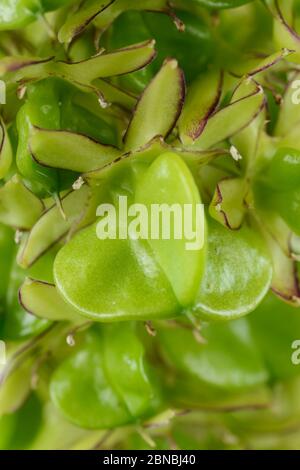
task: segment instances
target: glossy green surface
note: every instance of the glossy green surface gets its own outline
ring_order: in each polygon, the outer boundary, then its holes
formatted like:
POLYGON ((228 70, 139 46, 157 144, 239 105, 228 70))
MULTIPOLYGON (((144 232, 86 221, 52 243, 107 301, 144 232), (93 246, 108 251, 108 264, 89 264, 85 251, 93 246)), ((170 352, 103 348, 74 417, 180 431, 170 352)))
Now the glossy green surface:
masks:
POLYGON ((102 330, 96 327, 87 335, 85 346, 61 364, 52 377, 50 388, 52 398, 61 411, 73 422, 83 427, 106 429, 125 424, 136 420, 149 407, 153 392, 143 367, 143 348, 136 337, 133 327, 129 324, 124 326, 107 327, 102 330), (124 344, 128 345, 124 351, 124 344), (87 362, 89 367, 84 367, 87 362), (101 343, 102 348, 98 348, 101 343))
MULTIPOLYGON (((178 230, 178 236, 181 232, 182 238, 178 239, 171 235, 168 239, 162 239, 161 234, 158 240, 152 239, 149 229, 149 243, 156 259, 169 280, 180 305, 187 306, 193 303, 203 272, 205 257, 206 232, 204 211, 202 207, 198 189, 188 169, 182 160, 174 154, 166 153, 156 159, 138 182, 135 199, 136 203, 146 205, 150 214, 152 204, 166 204, 170 207, 174 204, 179 204, 180 209, 189 203, 191 210, 191 219, 181 210, 180 223, 176 222, 175 216, 170 215, 170 230, 178 230), (190 241, 184 231, 187 226, 193 235, 199 232, 198 241, 195 235, 190 241), (191 226, 188 227, 188 220, 192 221, 191 226)), ((151 227, 151 215, 148 220, 151 227)), ((159 233, 163 234, 163 225, 159 233)), ((164 220, 166 226, 169 220, 164 220)))
POLYGON ((151 248, 145 240, 109 240, 98 240, 95 224, 83 230, 70 241, 59 253, 55 261, 54 269, 56 285, 65 299, 78 309, 87 317, 97 321, 115 321, 131 319, 144 320, 157 317, 171 317, 179 313, 179 305, 169 282, 165 274, 154 257, 151 248), (122 289, 119 288, 122 282, 122 289))
POLYGON ((269 289, 272 277, 272 267, 264 241, 254 230, 245 226, 239 231, 233 232, 214 222, 208 226, 208 252, 206 269, 192 311, 207 319, 220 320, 226 320, 236 318, 254 310, 264 297, 269 289))

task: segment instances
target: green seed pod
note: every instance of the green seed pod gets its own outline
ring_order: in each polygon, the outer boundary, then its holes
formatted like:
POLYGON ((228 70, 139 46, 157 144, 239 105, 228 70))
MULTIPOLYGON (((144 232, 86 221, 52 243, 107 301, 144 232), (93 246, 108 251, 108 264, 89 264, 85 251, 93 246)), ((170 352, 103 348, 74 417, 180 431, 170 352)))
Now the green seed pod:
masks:
POLYGON ((291 191, 300 187, 300 150, 289 148, 279 148, 270 163, 263 175, 263 181, 269 186, 276 191, 291 191))
POLYGON ((134 325, 128 323, 124 325, 106 326, 102 328, 96 327, 88 331, 85 337, 84 344, 60 365, 53 374, 50 385, 50 391, 52 399, 64 416, 72 422, 82 427, 92 429, 108 429, 137 421, 151 412, 151 405, 156 402, 155 391, 150 382, 145 367, 143 346, 135 334, 134 325), (85 367, 86 362, 90 363, 89 368, 85 367), (130 360, 130 367, 127 366, 130 360))

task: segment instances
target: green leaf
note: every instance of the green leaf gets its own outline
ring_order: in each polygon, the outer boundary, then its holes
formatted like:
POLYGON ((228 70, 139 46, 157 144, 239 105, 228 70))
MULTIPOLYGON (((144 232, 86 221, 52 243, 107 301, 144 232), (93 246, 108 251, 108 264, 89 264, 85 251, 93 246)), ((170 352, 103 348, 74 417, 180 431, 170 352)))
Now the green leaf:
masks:
POLYGON ((149 212, 148 223, 148 242, 152 249, 156 259, 169 280, 180 304, 186 306, 191 304, 194 300, 203 271, 205 252, 205 219, 198 189, 187 167, 178 155, 172 153, 165 153, 156 159, 144 174, 138 181, 134 202, 145 205, 149 212), (152 227, 151 216, 151 209, 155 204, 165 205, 179 209, 182 219, 181 223, 175 225, 173 215, 169 212, 169 219, 170 235, 168 239, 163 239, 162 233, 168 222, 167 220, 163 220, 164 227, 152 227), (191 228, 195 239, 188 239, 185 230, 189 222, 191 222, 191 228), (189 204, 191 208, 190 220, 185 214, 184 209, 189 204), (179 229, 180 238, 176 239, 171 231, 179 229), (158 230, 158 239, 152 239, 152 230, 158 230), (200 237, 196 241, 196 231, 200 237))
POLYGON ((269 165, 263 173, 262 178, 265 183, 275 191, 288 191, 299 188, 300 182, 300 150, 292 148, 280 147, 276 152, 269 165))
POLYGON ((273 268, 272 283, 272 289, 275 294, 283 300, 295 306, 299 304, 300 293, 299 284, 297 277, 296 260, 297 254, 292 251, 298 247, 293 246, 293 235, 290 228, 281 216, 270 207, 262 206, 261 200, 265 203, 267 198, 266 193, 256 186, 255 191, 257 214, 260 221, 260 226, 265 238, 272 261, 273 268))
POLYGON ((291 254, 287 254, 279 244, 275 237, 279 235, 269 230, 269 232, 266 236, 268 246, 272 259, 273 269, 272 284, 271 284, 273 292, 281 299, 295 306, 299 306, 300 296, 300 291, 295 259, 293 261, 291 254))
POLYGON ((0 179, 4 178, 7 174, 10 168, 12 161, 12 150, 8 135, 4 124, 1 118, 0 121, 0 179))
POLYGON ((284 94, 283 99, 281 103, 280 110, 278 118, 275 129, 275 136, 284 136, 289 133, 293 127, 300 124, 299 110, 299 106, 294 102, 294 94, 295 98, 299 99, 299 86, 295 87, 294 83, 299 85, 300 74, 296 73, 293 78, 288 84, 284 94))
POLYGON ((3 292, 1 301, 2 305, 0 319, 0 337, 6 340, 19 340, 36 336, 45 331, 52 323, 43 319, 36 318, 25 311, 19 301, 19 290, 26 276, 31 276, 46 282, 53 282, 53 273, 52 275, 54 257, 57 251, 56 247, 45 254, 33 267, 28 270, 24 270, 17 265, 15 257, 16 253, 15 247, 7 247, 5 256, 1 256, 1 260, 6 262, 0 268, 6 271, 3 277, 3 292))
MULTIPOLYGON (((300 435, 291 433, 291 429, 298 429, 300 416, 299 401, 299 392, 300 388, 299 377, 283 382, 275 383, 272 388, 272 392, 268 405, 254 410, 244 410, 239 413, 236 413, 227 415, 229 419, 229 425, 233 432, 238 431, 243 438, 247 440, 249 447, 257 449, 265 449, 265 448, 277 450, 296 448, 299 436, 300 435)), ((278 358, 275 353, 274 357, 278 358)))
POLYGON ((128 410, 132 416, 137 417, 141 416, 149 410, 150 404, 154 397, 154 393, 148 377, 144 356, 145 352, 142 344, 135 333, 136 327, 131 323, 125 324, 108 325, 103 328, 103 352, 105 363, 110 375, 110 382, 119 395, 124 401, 128 410))
POLYGON ((275 43, 277 47, 281 47, 288 48, 296 52, 291 55, 290 60, 293 62, 299 63, 300 57, 299 40, 299 36, 294 29, 294 20, 293 22, 294 12, 293 10, 294 6, 294 1, 272 0, 268 2, 274 17, 273 34, 273 38, 275 43))
POLYGON ((61 61, 50 62, 45 64, 46 72, 69 80, 75 84, 90 85, 95 79, 109 77, 126 73, 140 69, 153 60, 155 55, 154 46, 154 42, 152 40, 141 43, 132 45, 125 48, 113 51, 109 53, 101 53, 91 58, 75 63, 69 63, 61 61))
POLYGON ((252 122, 262 110, 265 105, 265 99, 263 91, 261 87, 249 80, 246 80, 239 85, 233 96, 231 103, 214 114, 208 120, 203 131, 194 143, 195 147, 205 150, 230 137, 237 133, 252 122))
MULTIPOLYGON (((286 134, 279 139, 278 140, 277 146, 280 148, 292 149, 300 151, 300 147, 299 140, 298 136, 299 136, 299 127, 300 122, 290 127, 286 134)), ((297 108, 297 105, 293 105, 296 106, 297 108)))
POLYGON ((137 101, 136 97, 131 93, 116 86, 109 82, 104 79, 98 79, 95 83, 97 88, 103 95, 108 102, 113 104, 117 104, 126 109, 132 111, 137 101))
POLYGON ((0 277, 1 281, 0 286, 0 316, 3 312, 4 306, 4 298, 5 300, 10 274, 10 269, 15 249, 15 245, 13 237, 13 233, 10 228, 0 224, 0 277))
POLYGON ((222 89, 222 77, 220 73, 215 72, 211 72, 206 74, 193 82, 189 88, 184 106, 178 122, 178 126, 180 139, 184 145, 190 145, 197 139, 203 130, 210 116, 215 110, 219 102, 222 89))
POLYGON ((96 184, 100 180, 108 179, 112 181, 114 178, 118 179, 120 174, 128 171, 136 166, 146 166, 151 164, 157 156, 166 153, 175 153, 183 159, 190 169, 195 177, 198 175, 199 169, 202 165, 205 165, 211 161, 224 154, 228 155, 228 151, 223 149, 204 151, 188 148, 180 147, 176 147, 167 144, 161 136, 157 136, 143 146, 137 149, 124 154, 105 166, 94 171, 87 172, 83 176, 86 181, 90 184, 96 184))
POLYGON ((67 92, 61 81, 54 78, 48 78, 32 85, 28 87, 28 97, 25 104, 22 106, 17 115, 18 145, 17 150, 16 161, 18 169, 27 181, 27 183, 32 191, 41 196, 57 194, 60 190, 65 189, 64 185, 66 178, 55 170, 43 167, 35 162, 31 156, 28 143, 32 126, 36 125, 50 129, 60 130, 63 98, 63 94, 67 92))
MULTIPOLYGON (((141 14, 141 20, 151 38, 156 39, 157 51, 157 58, 152 67, 154 69, 160 67, 166 57, 171 57, 177 60, 185 75, 187 82, 190 83, 200 75, 198 74, 204 72, 209 68, 214 56, 214 42, 213 33, 206 16, 199 10, 193 3, 187 5, 185 1, 180 3, 174 12, 170 11, 168 15, 154 13, 146 11, 141 14)), ((132 25, 128 20, 128 16, 123 15, 124 21, 123 31, 132 25)), ((137 21, 137 18, 132 19, 137 21)))
POLYGON ((257 171, 256 162, 260 155, 259 154, 261 151, 262 143, 264 136, 264 130, 266 118, 266 114, 263 110, 252 122, 239 132, 233 136, 230 140, 234 148, 236 148, 241 157, 239 164, 242 170, 242 174, 246 176, 251 175, 252 171, 257 171))
POLYGON ((29 57, 20 56, 14 55, 16 56, 6 56, 0 59, 0 76, 8 75, 8 77, 18 80, 19 79, 32 77, 32 78, 40 76, 44 73, 45 62, 46 63, 53 61, 53 57, 44 58, 44 59, 34 56, 27 56, 29 57))
POLYGON ((241 178, 229 178, 221 181, 218 184, 209 208, 209 212, 212 218, 213 218, 231 230, 235 230, 240 229, 247 209, 246 198, 249 188, 246 180, 241 178))
POLYGON ((265 296, 271 284, 272 274, 272 265, 263 240, 258 232, 244 225, 238 232, 231 231, 212 221, 208 227, 208 251, 205 274, 199 288, 198 294, 192 311, 199 316, 209 320, 227 320, 239 317, 253 311, 265 296))
POLYGON ((21 408, 16 411, 12 414, 0 418, 0 432, 2 440, 4 436, 4 444, 0 440, 0 450, 23 450, 28 448, 37 434, 42 420, 42 408, 40 400, 36 394, 32 393, 21 408))
POLYGON ((69 43, 78 35, 92 22, 94 18, 115 1, 113 0, 102 0, 99 4, 99 0, 85 0, 75 12, 69 16, 60 30, 58 36, 59 41, 63 43, 69 43))
POLYGON ((180 328, 162 329, 161 336, 161 342, 168 358, 176 369, 182 373, 193 377, 201 382, 229 391, 256 386, 265 382, 268 376, 259 352, 256 347, 255 341, 249 325, 248 319, 241 319, 223 324, 207 324, 200 330, 205 342, 201 344, 196 341, 191 330, 180 328))
POLYGON ((99 53, 95 56, 78 62, 69 62, 57 60, 52 57, 45 59, 36 58, 12 57, 5 58, 0 61, 0 76, 7 74, 7 81, 19 82, 41 80, 48 77, 58 77, 68 81, 78 88, 86 92, 93 92, 99 95, 99 98, 104 106, 107 106, 100 91, 93 83, 96 79, 109 77, 131 72, 140 69, 152 61, 155 56, 154 41, 150 40, 142 43, 132 45, 125 48, 113 51, 109 53, 99 53))
POLYGON ((168 2, 165 0, 143 0, 143 2, 138 2, 135 0, 115 0, 112 4, 99 15, 94 19, 95 26, 99 29, 103 31, 119 16, 124 12, 128 10, 146 10, 168 12, 169 8, 168 2))
POLYGON ((299 375, 299 366, 294 365, 292 361, 292 355, 294 351, 292 347, 295 340, 299 339, 300 329, 300 317, 299 310, 281 301, 270 293, 253 314, 249 316, 249 321, 251 325, 260 350, 264 358, 264 360, 273 379, 282 381, 299 375))
POLYGON ((77 311, 67 303, 64 300, 59 294, 54 285, 44 281, 40 281, 29 278, 26 278, 19 291, 19 300, 23 308, 34 316, 52 321, 78 321, 80 318, 80 312, 77 311))
POLYGON ((194 0, 198 3, 204 6, 214 9, 231 8, 235 8, 245 4, 249 3, 254 0, 194 0))
POLYGON ((1 315, 0 320, 0 337, 4 339, 15 340, 36 336, 47 329, 51 325, 48 321, 34 317, 34 316, 27 313, 19 303, 19 289, 21 286, 27 273, 23 269, 18 266, 14 259, 10 272, 10 276, 6 294, 4 315, 1 315))
POLYGON ((197 342, 191 329, 179 326, 175 328, 160 328, 159 333, 159 350, 162 357, 173 374, 174 379, 170 383, 168 396, 183 407, 187 406, 198 407, 206 409, 213 408, 219 408, 246 406, 248 399, 252 400, 251 394, 268 381, 268 372, 256 344, 255 339, 247 319, 240 319, 222 324, 204 324, 201 329, 202 343, 197 342))
POLYGON ((51 397, 54 403, 64 415, 70 421, 82 427, 93 429, 106 429, 113 428, 136 421, 137 417, 149 407, 152 394, 151 386, 145 373, 143 362, 143 350, 130 325, 122 325, 124 326, 108 327, 112 332, 94 328, 86 333, 84 345, 60 365, 53 374, 50 385, 51 397), (116 338, 120 339, 116 345, 116 338))
POLYGON ((5 224, 18 229, 25 230, 29 230, 41 215, 44 209, 43 202, 39 199, 29 190, 26 187, 21 180, 18 175, 14 175, 4 186, 0 188, 0 221, 5 224))
POLYGON ((175 60, 171 59, 166 61, 158 73, 150 83, 141 96, 138 102, 125 137, 125 149, 129 150, 137 148, 145 144, 158 135, 166 136, 172 129, 175 124, 177 119, 180 114, 183 103, 185 90, 183 74, 175 60))
POLYGON ((54 131, 36 128, 32 131, 29 143, 33 158, 41 165, 57 168, 71 170, 79 173, 92 171, 100 168, 110 163, 120 155, 120 151, 115 147, 108 145, 104 145, 89 138, 83 135, 65 131, 54 131))
POLYGON ((281 61, 293 53, 294 51, 286 48, 282 48, 281 50, 270 55, 269 55, 265 58, 259 60, 259 61, 251 71, 245 75, 253 77, 264 72, 271 67, 273 67, 279 63, 281 61))
MULTIPOLYGON (((30 393, 30 377, 33 364, 32 357, 23 362, 6 376, 5 377, 6 370, 0 368, 0 416, 5 415, 9 413, 13 413, 20 408, 30 393)), ((11 360, 8 356, 8 363, 11 360)))
POLYGON ((155 259, 152 251, 145 240, 120 239, 110 239, 100 240, 97 236, 97 224, 93 224, 77 233, 73 239, 62 248, 56 258, 54 267, 55 281, 57 287, 65 299, 85 316, 96 321, 116 321, 133 319, 144 320, 174 316, 179 313, 179 304, 164 273, 155 259))
POLYGON ((272 208, 278 212, 288 225, 292 231, 293 231, 298 235, 300 235, 300 190, 298 188, 294 190, 277 193, 274 191, 273 193, 269 193, 268 197, 272 208))
POLYGON ((24 267, 30 266, 44 253, 69 232, 71 228, 75 226, 81 222, 88 207, 88 202, 90 195, 90 189, 85 185, 77 191, 72 191, 62 198, 61 202, 65 217, 63 217, 59 207, 56 204, 49 208, 39 219, 32 228, 25 240, 18 258, 19 264, 24 267))

